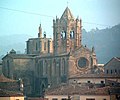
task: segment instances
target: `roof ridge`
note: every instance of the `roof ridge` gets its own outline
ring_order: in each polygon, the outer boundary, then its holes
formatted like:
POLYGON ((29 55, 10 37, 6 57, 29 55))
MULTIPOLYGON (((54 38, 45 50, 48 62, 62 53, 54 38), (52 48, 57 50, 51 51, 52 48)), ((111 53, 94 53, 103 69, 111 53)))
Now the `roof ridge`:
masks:
POLYGON ((120 58, 116 57, 113 57, 117 60, 120 61, 120 58))

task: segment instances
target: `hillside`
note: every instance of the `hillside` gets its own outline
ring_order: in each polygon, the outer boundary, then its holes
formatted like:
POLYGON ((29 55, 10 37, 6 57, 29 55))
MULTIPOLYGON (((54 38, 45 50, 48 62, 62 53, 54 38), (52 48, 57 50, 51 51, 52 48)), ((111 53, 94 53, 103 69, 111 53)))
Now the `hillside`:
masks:
POLYGON ((25 34, 18 34, 20 35, 16 34, 15 35, 11 35, 3 36, 5 35, 1 36, 0 37, 0 56, 2 56, 6 54, 7 54, 7 51, 8 53, 11 49, 15 49, 18 53, 24 53, 25 52, 25 48, 26 42, 30 36, 29 36, 25 34))
POLYGON ((100 30, 98 28, 94 29, 93 28, 90 32, 86 32, 85 28, 84 30, 83 28, 83 35, 82 33, 83 40, 84 41, 82 41, 84 45, 87 45, 90 49, 93 45, 95 47, 96 55, 97 53, 98 62, 101 63, 105 63, 111 59, 111 58, 116 56, 119 57, 120 57, 120 24, 118 25, 111 27, 113 28, 108 28, 100 30))

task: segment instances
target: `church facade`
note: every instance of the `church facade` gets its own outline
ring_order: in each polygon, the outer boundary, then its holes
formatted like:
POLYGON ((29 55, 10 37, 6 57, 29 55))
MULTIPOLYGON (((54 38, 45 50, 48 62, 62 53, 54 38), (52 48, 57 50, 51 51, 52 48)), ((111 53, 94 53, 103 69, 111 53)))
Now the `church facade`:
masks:
POLYGON ((66 83, 68 82, 68 78, 79 74, 81 75, 83 74, 92 73, 92 70, 95 65, 97 65, 97 60, 96 55, 93 47, 90 51, 87 47, 82 45, 82 20, 77 18, 75 19, 72 14, 69 8, 67 6, 66 8, 61 17, 62 18, 59 18, 53 19, 53 41, 51 38, 47 38, 45 33, 44 32, 44 37, 42 37, 42 29, 41 24, 39 28, 38 38, 34 38, 28 39, 27 44, 27 54, 23 54, 21 55, 17 54, 14 52, 12 52, 4 57, 3 58, 3 74, 8 77, 13 78, 15 78, 15 74, 19 74, 17 78, 22 78, 25 87, 26 88, 28 84, 30 85, 27 89, 26 91, 32 91, 27 95, 32 94, 39 94, 43 95, 44 91, 45 88, 49 87, 53 87, 62 83, 66 83), (28 73, 26 77, 25 76, 24 77, 22 72, 27 73, 28 73), (16 58, 17 62, 15 64, 15 60, 16 58), (18 73, 14 74, 17 70, 18 73), (21 74, 19 72, 20 70, 21 74))

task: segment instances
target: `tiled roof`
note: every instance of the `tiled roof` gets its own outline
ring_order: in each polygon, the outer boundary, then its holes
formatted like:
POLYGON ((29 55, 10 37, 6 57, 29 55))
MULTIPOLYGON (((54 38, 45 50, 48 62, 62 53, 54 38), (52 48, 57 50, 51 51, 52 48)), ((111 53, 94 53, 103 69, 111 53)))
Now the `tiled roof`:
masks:
POLYGON ((70 77, 69 78, 69 79, 80 78, 120 78, 120 75, 116 75, 112 74, 113 75, 109 74, 103 74, 105 73, 101 74, 84 74, 80 75, 79 73, 74 75, 70 77))
POLYGON ((54 88, 48 88, 50 89, 46 90, 45 95, 75 95, 73 94, 80 95, 108 95, 109 94, 108 90, 109 88, 108 87, 98 88, 90 88, 86 86, 82 86, 75 84, 77 85, 73 84, 64 84, 66 85, 62 85, 58 87, 54 88))
POLYGON ((14 80, 7 78, 2 74, 1 76, 0 74, 0 82, 16 82, 16 80, 14 80))
POLYGON ((31 100, 49 100, 47 98, 43 98, 35 97, 29 97, 26 99, 31 100))
POLYGON ((19 91, 20 87, 18 80, 14 80, 4 77, 6 76, 0 75, 0 89, 3 89, 13 91, 19 91))
POLYGON ((19 92, 13 91, 4 90, 0 89, 0 97, 5 97, 18 96, 23 96, 23 93, 19 92))
POLYGON ((1 59, 3 59, 8 56, 12 58, 19 59, 24 58, 22 59, 32 58, 38 55, 33 54, 29 55, 31 54, 8 54, 1 59))
POLYGON ((57 55, 52 54, 54 53, 51 53, 47 54, 42 54, 38 56, 35 57, 38 58, 47 58, 45 57, 49 58, 52 58, 64 56, 69 56, 69 53, 65 53, 57 55))

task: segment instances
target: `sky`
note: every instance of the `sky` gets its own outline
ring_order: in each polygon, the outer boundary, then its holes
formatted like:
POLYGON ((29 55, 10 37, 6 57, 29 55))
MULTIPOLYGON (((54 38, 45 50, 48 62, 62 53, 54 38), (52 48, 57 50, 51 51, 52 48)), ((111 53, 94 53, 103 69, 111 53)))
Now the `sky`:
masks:
POLYGON ((74 17, 76 18, 79 16, 82 20, 83 28, 87 30, 88 31, 92 29, 97 27, 100 29, 106 28, 107 27, 111 27, 115 25, 120 23, 120 0, 48 0, 50 1, 46 0, 0 0, 0 36, 10 35, 17 34, 27 34, 34 37, 37 37, 38 29, 40 23, 41 23, 43 32, 45 31, 47 35, 47 37, 51 37, 52 38, 53 31, 52 27, 53 21, 56 17, 56 16, 60 18, 64 11, 67 6, 69 7, 74 17))

